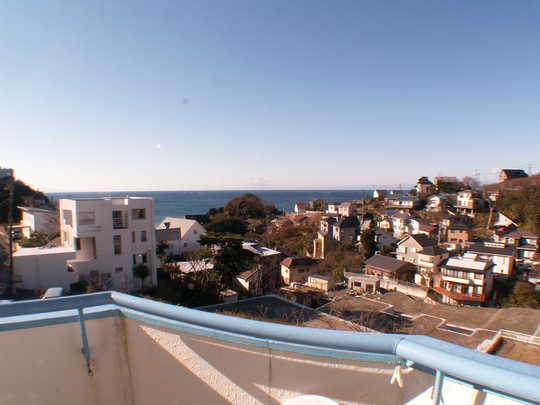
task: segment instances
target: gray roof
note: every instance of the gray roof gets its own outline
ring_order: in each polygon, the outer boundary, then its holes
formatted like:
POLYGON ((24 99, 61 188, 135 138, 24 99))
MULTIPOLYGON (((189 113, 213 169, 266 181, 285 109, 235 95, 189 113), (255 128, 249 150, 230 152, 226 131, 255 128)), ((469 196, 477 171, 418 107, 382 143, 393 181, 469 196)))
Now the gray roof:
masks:
POLYGON ((471 245, 467 251, 473 253, 474 253, 503 256, 513 256, 514 252, 514 247, 505 247, 487 246, 481 243, 477 243, 471 245))
POLYGON ((374 267, 378 269, 383 271, 394 272, 398 271, 406 267, 410 267, 412 265, 405 261, 398 260, 388 256, 384 256, 379 254, 377 254, 366 260, 365 265, 367 266, 374 267))
POLYGON ((447 250, 438 246, 430 246, 425 248, 420 252, 418 253, 432 256, 438 256, 448 252, 447 250))

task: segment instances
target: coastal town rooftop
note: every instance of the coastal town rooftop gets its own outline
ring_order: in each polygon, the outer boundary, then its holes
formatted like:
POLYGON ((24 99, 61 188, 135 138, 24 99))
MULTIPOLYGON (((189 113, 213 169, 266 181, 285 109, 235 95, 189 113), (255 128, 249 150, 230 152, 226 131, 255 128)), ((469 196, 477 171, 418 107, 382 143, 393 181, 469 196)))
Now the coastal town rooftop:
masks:
POLYGON ((540 368, 522 363, 481 353, 425 336, 363 333, 305 328, 232 317, 175 306, 114 292, 104 292, 77 296, 18 302, 0 305, 0 340, 4 367, 0 368, 0 386, 3 400, 12 403, 68 404, 76 397, 79 404, 113 403, 118 404, 152 403, 157 404, 183 403, 280 404, 289 399, 309 394, 321 395, 339 403, 404 404, 465 404, 536 403, 540 402, 540 368))

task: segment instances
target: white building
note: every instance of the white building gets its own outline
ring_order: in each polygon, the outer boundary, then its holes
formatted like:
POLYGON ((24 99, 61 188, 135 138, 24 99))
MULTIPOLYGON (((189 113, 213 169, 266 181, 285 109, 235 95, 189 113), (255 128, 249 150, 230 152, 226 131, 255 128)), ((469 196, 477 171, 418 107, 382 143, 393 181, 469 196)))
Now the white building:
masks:
POLYGON ((24 237, 29 238, 33 232, 39 231, 48 234, 53 234, 58 232, 58 217, 55 211, 48 210, 39 208, 18 206, 17 208, 22 212, 21 220, 18 226, 17 226, 24 237))
POLYGON ((74 260, 70 260, 66 263, 83 278, 87 278, 96 272, 111 278, 112 288, 119 290, 132 290, 141 288, 141 279, 134 280, 133 267, 138 264, 145 264, 149 269, 149 276, 144 281, 144 287, 149 287, 157 284, 156 271, 157 264, 155 248, 154 217, 154 204, 152 198, 128 197, 118 198, 61 199, 59 203, 61 236, 62 246, 76 249, 76 256, 74 260))
POLYGON ((14 267, 14 280, 17 287, 37 291, 43 291, 51 287, 61 287, 68 292, 71 284, 79 281, 79 274, 67 265, 67 262, 75 259, 76 255, 75 249, 68 247, 37 247, 33 248, 23 248, 15 251, 13 255, 14 267))
POLYGON ((167 252, 174 255, 179 255, 185 252, 201 249, 199 241, 201 236, 206 234, 206 231, 198 221, 182 218, 170 217, 166 217, 157 227, 155 232, 156 236, 156 243, 165 242, 168 244, 168 248, 167 252))

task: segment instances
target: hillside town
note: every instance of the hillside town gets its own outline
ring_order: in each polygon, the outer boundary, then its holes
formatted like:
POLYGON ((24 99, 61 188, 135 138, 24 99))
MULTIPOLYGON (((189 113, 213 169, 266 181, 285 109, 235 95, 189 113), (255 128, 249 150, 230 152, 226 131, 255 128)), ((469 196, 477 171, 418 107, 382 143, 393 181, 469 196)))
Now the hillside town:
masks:
MULTIPOLYGON (((499 184, 483 188, 471 178, 460 180, 454 177, 419 178, 414 188, 407 192, 377 189, 367 198, 342 202, 298 201, 291 212, 280 212, 249 194, 230 201, 226 207, 213 209, 207 213, 165 218, 156 225, 153 199, 144 197, 60 199, 53 204, 43 196, 29 194, 16 206, 18 222, 5 225, 2 237, 1 278, 5 298, 34 298, 49 294, 66 295, 111 290, 127 292, 162 301, 236 315, 304 324, 305 311, 316 311, 318 321, 306 326, 370 331, 430 334, 446 340, 474 348, 488 347, 505 333, 534 337, 540 317, 532 308, 540 308, 536 286, 540 286, 540 235, 530 230, 529 224, 498 208, 505 195, 522 191, 518 181, 534 179, 522 170, 501 170, 499 184), (429 328, 417 321, 426 317, 440 319, 429 328), (512 318, 500 317, 504 307, 515 308, 512 318), (494 310, 499 318, 493 327, 494 310), (517 327, 514 319, 524 319, 517 327)), ((529 362, 540 363, 540 350, 532 354, 528 347, 529 362)), ((508 349, 508 357, 520 357, 520 348, 508 349)), ((3 169, 4 178, 13 178, 13 171, 3 169)))

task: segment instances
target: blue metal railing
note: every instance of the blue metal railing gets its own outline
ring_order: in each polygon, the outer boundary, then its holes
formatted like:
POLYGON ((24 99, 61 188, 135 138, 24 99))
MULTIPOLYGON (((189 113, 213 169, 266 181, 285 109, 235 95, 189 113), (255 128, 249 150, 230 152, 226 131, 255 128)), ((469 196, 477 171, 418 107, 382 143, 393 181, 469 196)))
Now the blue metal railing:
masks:
POLYGON ((106 292, 44 300, 23 301, 0 305, 1 330, 9 329, 11 324, 21 328, 21 316, 30 315, 35 323, 36 315, 42 314, 49 324, 54 324, 58 319, 52 312, 75 310, 77 314, 73 321, 80 322, 83 355, 90 374, 90 353, 84 323, 91 315, 83 309, 96 311, 102 306, 113 307, 117 314, 155 325, 242 344, 270 347, 279 350, 330 357, 411 366, 435 375, 433 403, 438 405, 445 379, 452 379, 470 384, 476 389, 495 393, 529 403, 540 404, 540 367, 482 353, 425 336, 389 334, 375 334, 297 327, 232 317, 176 306, 115 292, 106 292), (6 317, 15 317, 12 322, 6 317))

